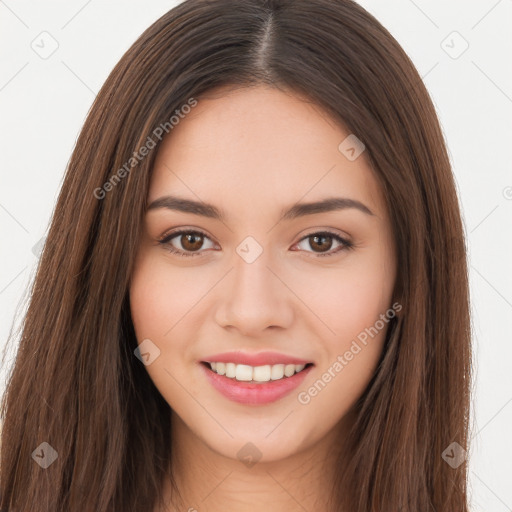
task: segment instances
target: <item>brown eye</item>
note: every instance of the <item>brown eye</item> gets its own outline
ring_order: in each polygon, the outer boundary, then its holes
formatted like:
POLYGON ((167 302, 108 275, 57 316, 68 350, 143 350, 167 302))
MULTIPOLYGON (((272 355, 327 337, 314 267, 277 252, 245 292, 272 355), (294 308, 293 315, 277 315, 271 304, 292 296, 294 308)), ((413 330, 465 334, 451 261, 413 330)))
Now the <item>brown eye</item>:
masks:
POLYGON ((332 247, 333 243, 333 236, 328 236, 321 234, 323 235, 315 235, 308 237, 310 241, 310 245, 313 249, 317 249, 321 252, 328 251, 332 247))
POLYGON ((326 256, 330 256, 336 254, 341 251, 349 249, 353 247, 352 243, 335 233, 329 232, 320 232, 316 233, 313 233, 303 238, 297 245, 307 252, 311 252, 319 257, 326 256), (313 250, 310 250, 306 247, 300 247, 303 243, 313 250), (337 244, 334 250, 331 250, 333 244, 337 244))
POLYGON ((204 235, 197 233, 191 233, 189 234, 182 234, 180 238, 181 243, 183 248, 188 251, 195 251, 201 248, 203 243, 204 235))
MULTIPOLYGON (((205 240, 211 240, 205 234, 199 231, 191 230, 182 230, 180 231, 176 231, 167 235, 159 241, 160 244, 166 246, 170 252, 179 256, 200 256, 204 251, 200 250, 204 248, 205 240)), ((206 248, 211 248, 214 246, 211 242, 211 246, 206 248)))

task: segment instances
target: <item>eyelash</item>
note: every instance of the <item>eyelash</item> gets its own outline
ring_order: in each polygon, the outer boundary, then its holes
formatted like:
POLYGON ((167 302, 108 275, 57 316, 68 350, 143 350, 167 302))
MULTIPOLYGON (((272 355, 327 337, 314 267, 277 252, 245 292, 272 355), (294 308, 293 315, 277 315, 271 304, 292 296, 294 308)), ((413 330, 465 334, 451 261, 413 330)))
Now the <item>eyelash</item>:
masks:
MULTIPOLYGON (((199 256, 203 253, 201 251, 191 252, 184 252, 173 247, 170 243, 171 240, 182 234, 200 234, 207 238, 210 238, 205 233, 199 230, 189 230, 185 229, 172 232, 159 239, 158 243, 164 246, 168 246, 169 252, 181 257, 188 257, 199 256)), ((314 236, 325 236, 332 237, 343 245, 332 252, 322 253, 312 253, 319 257, 327 257, 332 256, 344 250, 349 250, 353 248, 353 244, 336 233, 329 231, 322 231, 309 234, 302 238, 298 243, 314 236)))

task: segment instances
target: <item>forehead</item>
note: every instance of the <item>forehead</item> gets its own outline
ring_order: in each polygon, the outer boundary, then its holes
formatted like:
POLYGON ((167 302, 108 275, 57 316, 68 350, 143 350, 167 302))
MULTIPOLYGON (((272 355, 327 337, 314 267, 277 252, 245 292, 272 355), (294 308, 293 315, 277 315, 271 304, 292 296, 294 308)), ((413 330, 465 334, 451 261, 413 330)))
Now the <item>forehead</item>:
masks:
POLYGON ((179 194, 188 197, 226 205, 224 209, 229 211, 229 205, 250 207, 288 204, 301 200, 316 200, 336 193, 372 204, 375 212, 383 212, 384 203, 377 181, 363 154, 352 162, 338 147, 350 134, 345 128, 331 118, 318 106, 294 94, 263 86, 249 88, 221 90, 198 99, 198 104, 176 124, 160 145, 152 174, 149 195, 150 202, 165 194, 179 194))

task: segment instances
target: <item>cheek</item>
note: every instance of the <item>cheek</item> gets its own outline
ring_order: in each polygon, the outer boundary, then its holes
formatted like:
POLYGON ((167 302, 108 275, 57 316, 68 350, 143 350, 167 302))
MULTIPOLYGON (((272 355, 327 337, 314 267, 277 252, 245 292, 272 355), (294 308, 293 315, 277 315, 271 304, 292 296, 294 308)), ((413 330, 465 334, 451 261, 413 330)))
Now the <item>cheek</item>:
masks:
POLYGON ((363 265, 340 269, 338 276, 331 276, 324 284, 329 293, 321 297, 317 293, 317 302, 310 307, 323 313, 322 320, 329 326, 331 333, 324 329, 327 334, 323 338, 323 346, 324 350, 317 373, 302 389, 297 401, 305 406, 307 411, 311 405, 326 424, 334 424, 347 413, 363 393, 375 372, 383 347, 390 319, 384 316, 390 310, 394 279, 394 274, 381 265, 363 265), (333 287, 332 282, 340 283, 333 287))
POLYGON ((170 405, 179 407, 180 396, 183 400, 183 392, 178 382, 183 381, 182 368, 177 361, 190 356, 186 336, 177 335, 184 319, 191 308, 198 300, 198 290, 191 286, 185 272, 177 268, 172 269, 166 261, 143 253, 138 259, 133 273, 130 288, 130 304, 132 320, 138 344, 148 339, 160 350, 159 355, 149 364, 145 368, 157 388, 170 405))
POLYGON ((395 275, 391 265, 384 264, 382 259, 377 255, 370 255, 364 258, 354 258, 345 265, 340 265, 338 270, 331 269, 323 276, 318 274, 310 279, 305 284, 304 290, 310 289, 308 304, 311 310, 320 312, 318 316, 329 329, 325 329, 326 337, 339 347, 348 343, 362 331, 374 325, 377 320, 391 307, 391 302, 395 275))
POLYGON ((158 273, 155 268, 143 263, 138 267, 134 273, 130 290, 130 299, 132 319, 137 337, 139 342, 146 338, 160 338, 171 326, 171 313, 174 309, 172 295, 164 291, 168 289, 165 276, 158 273))
POLYGON ((187 273, 180 269, 172 268, 163 261, 148 256, 139 258, 134 271, 130 288, 130 299, 132 319, 137 337, 139 341, 145 338, 153 338, 163 340, 170 339, 175 325, 183 318, 198 299, 198 289, 190 285, 190 281, 187 277, 187 273))

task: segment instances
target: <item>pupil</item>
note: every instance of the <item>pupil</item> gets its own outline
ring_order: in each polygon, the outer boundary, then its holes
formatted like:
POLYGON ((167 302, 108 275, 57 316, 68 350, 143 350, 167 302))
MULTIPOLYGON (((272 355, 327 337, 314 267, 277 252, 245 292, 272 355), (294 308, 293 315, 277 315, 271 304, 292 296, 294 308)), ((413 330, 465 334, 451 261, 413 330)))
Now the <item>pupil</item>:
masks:
POLYGON ((314 243, 318 245, 320 249, 326 249, 328 250, 331 246, 332 244, 332 237, 328 235, 326 236, 323 235, 321 236, 316 235, 313 237, 314 243), (326 239, 330 239, 331 243, 327 244, 320 242, 317 241, 322 240, 326 241, 324 240, 326 239))
POLYGON ((186 240, 185 244, 182 245, 186 248, 184 249, 190 250, 199 249, 201 245, 202 241, 202 235, 192 234, 186 234, 184 236, 186 240), (188 245, 189 247, 186 246, 188 245))

